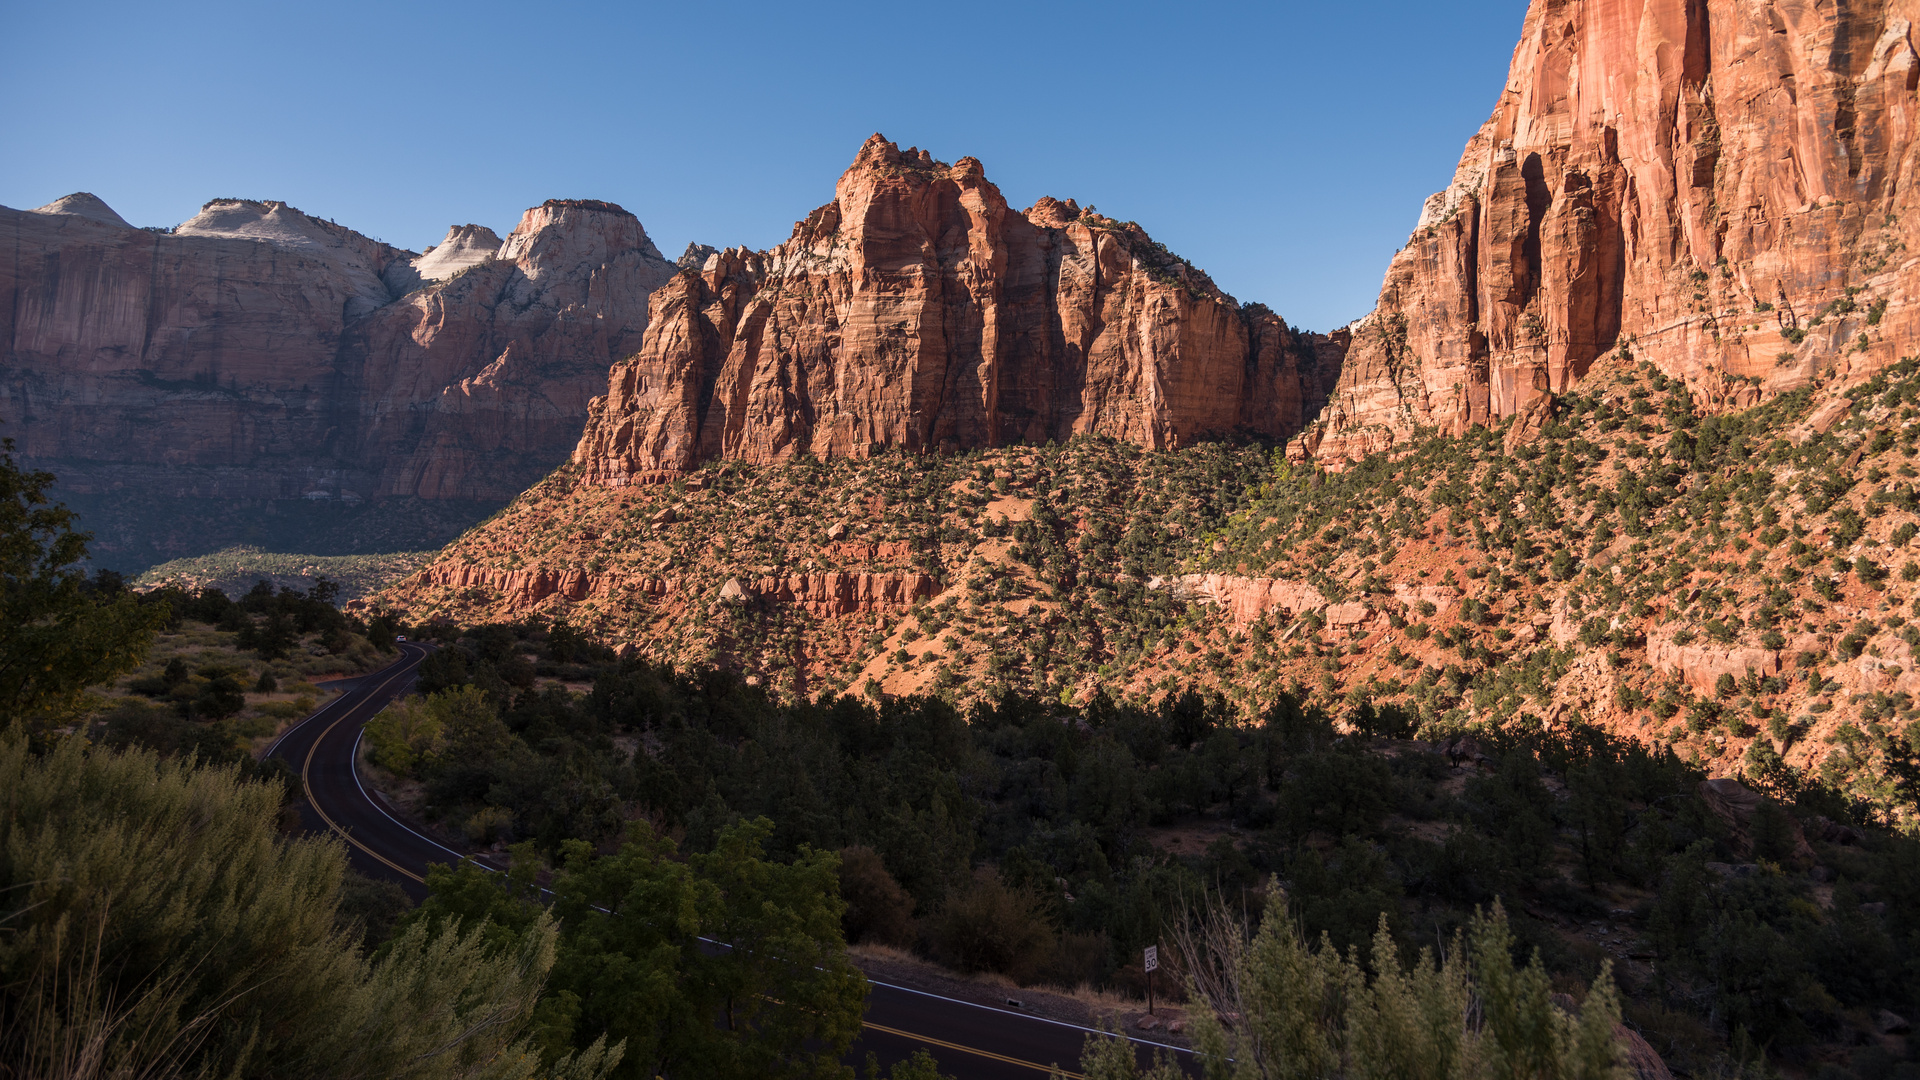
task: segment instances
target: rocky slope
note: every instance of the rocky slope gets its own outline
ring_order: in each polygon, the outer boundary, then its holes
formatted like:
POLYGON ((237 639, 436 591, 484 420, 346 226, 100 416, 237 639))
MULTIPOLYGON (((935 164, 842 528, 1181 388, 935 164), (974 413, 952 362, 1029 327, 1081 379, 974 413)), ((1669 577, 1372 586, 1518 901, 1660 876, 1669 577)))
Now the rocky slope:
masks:
POLYGON ((1586 723, 1673 748, 1719 775, 1744 774, 1767 786, 1825 781, 1899 821, 1920 822, 1920 558, 1920 424, 1920 366, 1910 361, 1843 390, 1802 390, 1733 415, 1705 415, 1692 394, 1645 363, 1601 358, 1580 391, 1561 397, 1532 441, 1507 441, 1515 426, 1420 437, 1333 474, 1279 464, 1255 446, 1152 451, 1089 436, 1062 446, 751 465, 716 461, 667 483, 611 489, 577 466, 556 474, 377 600, 425 621, 564 620, 631 654, 679 664, 723 664, 787 694, 936 692, 967 700, 1013 689, 1067 699, 1155 700, 1190 689, 1221 694, 1245 715, 1259 715, 1284 688, 1319 700, 1356 727, 1444 737, 1479 724, 1533 728, 1586 723))
POLYGON ((678 276, 653 297, 653 327, 637 356, 615 369, 606 397, 596 401, 574 459, 594 481, 614 485, 680 473, 715 457, 755 462, 862 456, 887 448, 947 452, 1096 434, 1159 449, 1242 432, 1285 439, 1319 408, 1344 343, 1297 333, 1263 306, 1242 306, 1139 229, 1049 198, 1023 212, 1012 209, 972 157, 949 165, 875 135, 836 185, 835 199, 796 224, 791 239, 767 252, 728 249, 678 276))
POLYGON ((1920 70, 1910 33, 1918 5, 1907 0, 1840 5, 1793 0, 1532 0, 1499 104, 1464 152, 1451 186, 1429 200, 1407 245, 1391 262, 1376 310, 1353 327, 1354 345, 1328 409, 1293 453, 1337 460, 1403 440, 1420 424, 1450 431, 1516 414, 1542 394, 1566 392, 1605 353, 1624 350, 1685 381, 1709 408, 1733 408, 1832 374, 1874 370, 1901 356, 1920 330, 1920 253, 1910 250, 1920 218, 1914 187, 1920 70))
MULTIPOLYGON (((216 199, 174 230, 135 229, 91 195, 75 195, 36 210, 0 209, 0 416, 26 463, 56 472, 68 494, 109 500, 115 493, 186 500, 377 499, 392 497, 502 502, 564 460, 611 362, 637 351, 646 325, 648 294, 673 273, 634 216, 606 202, 552 201, 530 210, 504 243, 480 226, 458 227, 424 256, 397 249, 279 203, 216 199)), ((142 525, 133 546, 152 545, 158 532, 142 525)), ((106 510, 105 533, 122 532, 106 510)))

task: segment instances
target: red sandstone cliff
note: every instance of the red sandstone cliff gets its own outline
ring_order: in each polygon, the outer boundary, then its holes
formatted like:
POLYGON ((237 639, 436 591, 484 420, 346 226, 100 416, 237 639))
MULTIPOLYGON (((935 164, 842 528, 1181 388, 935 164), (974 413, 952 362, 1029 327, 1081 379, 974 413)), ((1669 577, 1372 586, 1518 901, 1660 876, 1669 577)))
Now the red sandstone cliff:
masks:
POLYGON ((132 228, 93 196, 72 196, 35 211, 0 210, 0 417, 28 463, 55 471, 68 489, 82 494, 128 487, 177 496, 271 498, 318 492, 505 500, 563 460, 611 362, 637 350, 647 321, 647 294, 673 272, 633 216, 608 203, 557 201, 530 210, 504 243, 478 225, 458 228, 423 258, 274 202, 217 200, 173 231, 132 228))
POLYGON ((1920 325, 1915 166, 1920 69, 1911 39, 1914 0, 1837 5, 1795 0, 1533 0, 1496 111, 1468 144, 1449 189, 1430 198, 1407 245, 1392 261, 1375 311, 1353 326, 1354 342, 1331 402, 1294 452, 1336 458, 1393 443, 1417 424, 1451 429, 1512 415, 1542 392, 1562 392, 1598 357, 1621 346, 1687 382, 1709 404, 1733 406, 1827 375, 1880 366, 1911 349, 1920 325))
POLYGON ((797 224, 789 241, 767 252, 727 250, 682 273, 653 296, 652 326, 637 356, 615 368, 606 396, 595 401, 575 458, 595 481, 617 485, 722 456, 766 463, 808 453, 821 457, 861 456, 882 448, 950 450, 1100 434, 1157 448, 1240 431, 1285 438, 1316 411, 1344 343, 1297 334, 1263 306, 1241 306, 1139 229, 1048 198, 1024 213, 1010 208, 974 158, 948 165, 875 135, 840 179, 835 199, 797 224))

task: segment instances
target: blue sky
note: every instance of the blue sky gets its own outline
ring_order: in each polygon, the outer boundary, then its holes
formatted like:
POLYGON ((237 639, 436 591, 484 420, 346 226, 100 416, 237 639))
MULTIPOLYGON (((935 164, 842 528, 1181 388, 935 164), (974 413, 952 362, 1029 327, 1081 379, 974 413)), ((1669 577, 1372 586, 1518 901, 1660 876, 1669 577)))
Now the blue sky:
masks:
POLYGON ((0 54, 0 204, 31 208, 75 190, 93 190, 136 225, 175 225, 212 197, 275 198, 414 250, 439 241, 449 224, 474 220, 505 234, 525 208, 550 197, 605 198, 636 212, 670 258, 689 241, 764 248, 785 238, 795 220, 831 198, 833 182, 872 131, 948 160, 971 154, 1018 207, 1050 194, 1136 221, 1243 301, 1262 300, 1301 327, 1329 330, 1369 310, 1391 253, 1405 240, 1425 196, 1446 184, 1464 142, 1493 108, 1525 11, 1524 1, 1229 4, 732 4, 496 3, 54 4, 7 0, 0 54))

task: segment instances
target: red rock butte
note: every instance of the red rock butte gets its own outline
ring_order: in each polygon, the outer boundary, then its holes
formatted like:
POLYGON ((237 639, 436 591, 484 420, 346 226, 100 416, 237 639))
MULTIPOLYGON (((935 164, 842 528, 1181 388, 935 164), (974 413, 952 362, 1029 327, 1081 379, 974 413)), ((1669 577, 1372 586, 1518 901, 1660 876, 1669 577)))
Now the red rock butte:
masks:
POLYGON ((616 486, 670 476, 717 457, 769 463, 809 453, 822 458, 865 455, 884 449, 951 451, 1095 434, 1162 449, 1241 432, 1284 440, 1316 413, 1337 370, 1345 338, 1298 333, 1262 305, 1241 305, 1139 228, 1048 197, 1025 212, 1012 210, 972 157, 948 165, 874 135, 839 180, 834 199, 795 225, 791 239, 769 251, 726 250, 683 272, 653 295, 647 337, 636 356, 614 367, 607 395, 594 401, 574 459, 595 482, 616 486))
POLYGON ((1919 330, 1915 127, 1920 68, 1910 36, 1913 0, 1866 5, 1730 0, 1532 0, 1498 105, 1463 153, 1451 186, 1428 200, 1408 244, 1392 260, 1375 311, 1352 326, 1352 347, 1325 414, 1290 448, 1295 457, 1344 458, 1394 444, 1422 424, 1453 430, 1514 415, 1544 395, 1566 391, 1600 355, 1622 348, 1682 379, 1708 407, 1736 408, 1824 376, 1874 370, 1910 351, 1919 330))

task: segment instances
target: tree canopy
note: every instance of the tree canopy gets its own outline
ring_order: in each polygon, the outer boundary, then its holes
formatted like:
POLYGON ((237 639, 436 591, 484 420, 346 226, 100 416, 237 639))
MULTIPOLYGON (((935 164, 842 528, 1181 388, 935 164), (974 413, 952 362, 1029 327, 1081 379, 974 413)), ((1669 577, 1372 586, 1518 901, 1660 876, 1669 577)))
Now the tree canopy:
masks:
POLYGON ((841 1060, 859 1030, 867 986, 844 950, 837 854, 806 849, 790 862, 768 860, 763 849, 773 825, 762 818, 723 829, 712 851, 678 859, 675 843, 638 821, 616 852, 598 856, 585 841, 568 841, 545 895, 535 895, 538 858, 531 843, 516 847, 514 874, 504 880, 468 864, 429 872, 430 899, 411 917, 411 926, 486 921, 496 950, 520 949, 520 938, 542 925, 544 899, 561 922, 558 958, 535 1026, 552 1054, 602 1031, 627 1046, 621 1077, 852 1078, 841 1060))
POLYGON ((85 688, 135 668, 144 657, 154 633, 169 616, 165 606, 140 604, 113 579, 103 575, 101 588, 92 587, 84 568, 90 534, 74 530, 74 513, 48 499, 54 479, 51 473, 21 470, 12 458, 13 441, 0 439, 0 719, 64 713, 73 709, 85 688))

